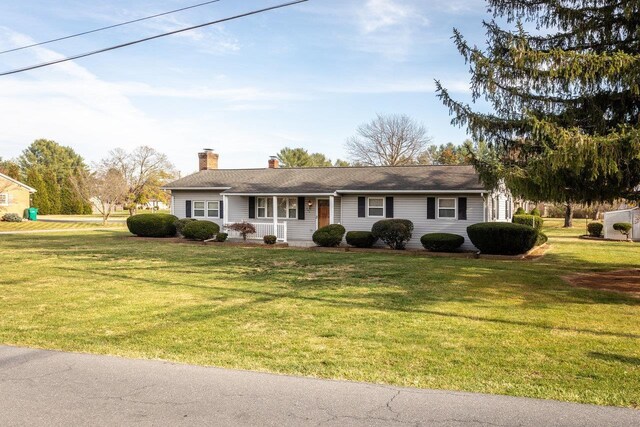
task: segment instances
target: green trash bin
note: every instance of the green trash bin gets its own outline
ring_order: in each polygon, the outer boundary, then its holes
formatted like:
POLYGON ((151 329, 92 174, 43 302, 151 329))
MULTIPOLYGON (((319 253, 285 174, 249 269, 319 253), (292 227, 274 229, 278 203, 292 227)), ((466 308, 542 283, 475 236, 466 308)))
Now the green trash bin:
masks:
POLYGON ((37 221, 37 217, 38 209, 33 207, 32 207, 28 209, 28 219, 31 221, 37 221))

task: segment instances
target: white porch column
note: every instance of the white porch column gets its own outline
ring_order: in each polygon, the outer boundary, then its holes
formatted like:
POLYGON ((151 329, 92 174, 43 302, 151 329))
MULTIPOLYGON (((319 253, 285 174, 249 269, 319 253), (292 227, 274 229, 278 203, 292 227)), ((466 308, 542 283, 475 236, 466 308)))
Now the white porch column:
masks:
POLYGON ((277 196, 273 196, 273 234, 279 237, 278 234, 277 226, 278 222, 277 196))
POLYGON ((228 199, 227 195, 224 194, 222 195, 223 199, 223 226, 226 226, 228 223, 228 211, 229 213, 228 199))
POLYGON ((329 215, 329 220, 330 224, 334 224, 335 211, 334 206, 334 196, 330 196, 329 201, 329 206, 330 210, 329 215))

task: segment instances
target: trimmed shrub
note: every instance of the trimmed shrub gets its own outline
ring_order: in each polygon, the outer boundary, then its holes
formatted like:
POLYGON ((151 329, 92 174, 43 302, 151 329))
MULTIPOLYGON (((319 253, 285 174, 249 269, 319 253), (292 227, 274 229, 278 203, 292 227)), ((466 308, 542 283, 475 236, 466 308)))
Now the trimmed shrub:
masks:
POLYGON ((223 232, 220 232, 216 234, 215 238, 216 242, 223 242, 227 240, 228 236, 228 234, 223 232))
POLYGON ((250 223, 245 221, 241 221, 243 222, 236 223, 226 226, 229 229, 238 232, 242 237, 245 242, 247 238, 247 235, 256 233, 256 228, 250 223))
POLYGON ((511 222, 518 224, 527 225, 539 230, 542 228, 544 221, 540 216, 533 215, 529 215, 525 214, 526 215, 514 215, 511 222))
POLYGON ((596 222, 592 222, 587 225, 587 229, 590 236, 595 237, 599 237, 602 235, 603 227, 604 227, 602 223, 596 222))
POLYGON ((342 225, 336 224, 332 224, 321 228, 314 232, 312 236, 313 242, 319 246, 328 247, 333 247, 338 246, 341 242, 345 233, 345 229, 342 225))
POLYGON ((515 212, 514 215, 523 215, 527 214, 526 212, 522 207, 518 207, 515 212))
POLYGON ((457 250, 464 242, 464 237, 459 235, 448 233, 430 233, 422 236, 420 240, 423 247, 428 250, 436 252, 452 252, 457 250))
POLYGON ((368 231, 349 231, 345 237, 347 243, 351 246, 359 248, 370 248, 377 242, 378 238, 374 237, 372 232, 368 231))
POLYGON ((5 213, 2 217, 2 221, 11 222, 22 222, 22 218, 17 214, 13 213, 5 213))
POLYGON ((385 220, 380 220, 374 224, 371 231, 374 237, 380 239, 392 249, 401 250, 405 249, 407 243, 411 238, 414 227, 412 222, 410 220, 402 219, 387 219, 385 220))
POLYGON ((544 244, 548 241, 548 237, 545 233, 541 232, 539 232, 536 240, 535 247, 540 246, 544 244))
POLYGON ((622 235, 626 236, 627 239, 629 239, 631 233, 632 227, 632 223, 623 222, 621 223, 614 223, 613 225, 613 229, 620 232, 622 235))
POLYGON ((539 234, 538 230, 526 225, 509 223, 479 223, 467 227, 467 233, 472 243, 479 249, 481 253, 489 254, 510 255, 515 255, 524 253, 533 248, 536 243, 539 234))
POLYGON ((189 239, 202 241, 211 239, 215 237, 219 232, 220 228, 216 223, 209 221, 201 220, 187 223, 184 227, 182 231, 185 238, 189 239))
POLYGON ((196 219, 190 218, 185 218, 183 219, 179 219, 174 222, 174 226, 176 227, 176 233, 181 236, 183 236, 183 235, 182 231, 185 225, 191 222, 197 221, 196 219))
POLYGON ((277 236, 273 235, 264 235, 263 238, 264 243, 268 245, 274 245, 277 241, 277 236))
POLYGON ((176 235, 175 221, 179 219, 176 216, 168 214, 140 214, 131 216, 127 218, 127 227, 131 233, 141 237, 171 237, 176 235))
POLYGON ((541 215, 541 214, 537 207, 535 207, 531 210, 530 214, 536 216, 540 217, 541 215))

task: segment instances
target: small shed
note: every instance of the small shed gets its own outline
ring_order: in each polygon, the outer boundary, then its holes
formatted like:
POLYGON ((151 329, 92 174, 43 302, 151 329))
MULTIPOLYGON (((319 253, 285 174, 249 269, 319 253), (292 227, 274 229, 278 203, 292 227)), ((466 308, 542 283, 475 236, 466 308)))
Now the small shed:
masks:
POLYGON ((640 208, 637 207, 628 209, 606 212, 604 215, 604 236, 606 239, 621 240, 626 240, 625 236, 620 233, 620 232, 613 229, 613 224, 625 222, 632 224, 632 230, 631 239, 635 241, 640 241, 640 208))

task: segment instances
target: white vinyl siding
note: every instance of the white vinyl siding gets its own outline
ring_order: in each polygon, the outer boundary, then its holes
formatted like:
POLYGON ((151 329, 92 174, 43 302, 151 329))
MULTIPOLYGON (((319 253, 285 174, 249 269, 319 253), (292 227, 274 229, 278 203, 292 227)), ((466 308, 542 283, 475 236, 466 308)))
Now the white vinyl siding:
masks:
MULTIPOLYGON (((467 226, 484 221, 484 205, 483 198, 477 194, 433 195, 388 195, 394 197, 394 218, 411 220, 414 224, 414 231, 408 247, 417 249, 421 248, 420 239, 423 234, 441 232, 459 234, 465 238, 463 249, 470 250, 475 249, 468 238, 466 231, 467 226), (439 198, 448 198, 467 197, 467 220, 440 219, 432 220, 427 220, 427 200, 428 196, 439 198)), ((381 218, 358 218, 358 195, 349 195, 341 197, 342 211, 341 224, 349 231, 370 231, 373 224, 381 218)))
MULTIPOLYGON (((191 200, 192 218, 211 221, 217 223, 221 228, 223 220, 219 218, 219 211, 218 212, 218 217, 206 217, 208 208, 207 202, 217 202, 219 208, 219 204, 222 200, 222 196, 219 191, 201 191, 195 190, 191 191, 181 190, 172 190, 172 204, 171 208, 172 214, 180 218, 186 218, 186 201, 191 200), (193 215, 196 206, 195 202, 204 202, 204 217, 197 217, 193 215)), ((223 207, 226 214, 228 207, 223 207)))

